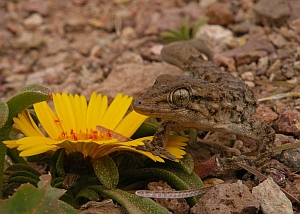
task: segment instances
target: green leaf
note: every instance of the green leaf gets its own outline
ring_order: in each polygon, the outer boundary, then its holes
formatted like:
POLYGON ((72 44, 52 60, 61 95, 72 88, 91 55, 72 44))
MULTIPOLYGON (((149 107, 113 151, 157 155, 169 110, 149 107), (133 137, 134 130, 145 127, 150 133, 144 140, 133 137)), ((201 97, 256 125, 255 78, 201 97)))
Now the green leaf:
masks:
POLYGON ((58 149, 54 154, 52 157, 53 164, 54 162, 55 164, 56 171, 59 176, 63 177, 65 176, 64 161, 65 153, 65 149, 58 149))
POLYGON ((4 140, 8 139, 8 136, 11 128, 13 124, 13 122, 12 118, 17 116, 17 114, 23 111, 34 104, 39 102, 46 101, 51 99, 51 92, 49 89, 37 84, 33 84, 22 88, 17 94, 7 101, 7 105, 9 109, 9 112, 7 120, 3 127, 0 130, 0 140, 4 140))
POLYGON ((62 177, 58 177, 53 179, 52 180, 51 185, 54 187, 59 188, 63 188, 63 184, 64 178, 62 177))
POLYGON ((104 156, 99 159, 94 161, 93 164, 94 171, 96 175, 99 180, 105 187, 110 188, 114 188, 118 184, 119 178, 118 167, 117 169, 116 165, 113 160, 108 156, 104 156))
POLYGON ((181 33, 184 41, 185 40, 189 40, 191 38, 190 35, 190 30, 191 30, 189 26, 189 16, 186 16, 183 21, 183 23, 181 29, 181 33))
POLYGON ((159 123, 147 120, 137 129, 137 131, 130 137, 133 139, 141 138, 143 137, 150 136, 154 135, 159 126, 159 123))
POLYGON ((8 199, 4 200, 0 200, 0 207, 1 213, 5 213, 16 214, 20 213, 25 214, 34 213, 38 214, 43 213, 59 213, 57 214, 63 213, 58 204, 58 199, 66 190, 56 189, 50 186, 51 175, 42 175, 39 184, 39 188, 38 189, 30 184, 24 184, 19 187, 15 194, 8 199))
POLYGON ((18 183, 26 183, 26 182, 31 180, 32 181, 36 181, 34 182, 30 182, 31 184, 36 185, 38 183, 39 179, 39 177, 34 174, 31 173, 26 171, 20 171, 16 172, 10 175, 8 179, 8 183, 12 183, 12 180, 15 180, 15 178, 19 178, 18 179, 22 178, 26 178, 25 181, 21 182, 18 183))
POLYGON ((203 24, 207 23, 209 19, 207 18, 209 17, 204 17, 200 19, 195 22, 192 26, 191 38, 194 38, 195 37, 198 30, 203 24))
POLYGON ((186 173, 189 174, 193 173, 194 167, 194 162, 193 157, 189 154, 187 153, 178 163, 173 161, 167 160, 166 159, 166 163, 163 165, 164 164, 160 164, 160 166, 166 166, 174 168, 178 168, 178 170, 182 170, 186 173))
POLYGON ((165 208, 161 206, 152 200, 148 198, 143 198, 118 189, 113 189, 109 190, 104 187, 100 186, 91 186, 88 188, 90 188, 111 198, 116 201, 120 204, 131 214, 143 214, 147 213, 164 214, 169 214, 170 212, 165 208))
POLYGON ((2 128, 7 121, 8 117, 9 111, 8 107, 6 103, 0 100, 0 128, 2 128))
POLYGON ((77 206, 79 206, 87 202, 88 201, 98 201, 99 199, 99 194, 95 191, 91 189, 83 189, 76 195, 75 200, 75 202, 77 206))
MULTIPOLYGON (((167 182, 167 183, 177 190, 183 190, 199 188, 203 187, 203 184, 201 179, 194 173, 189 174, 184 170, 179 169, 181 168, 173 168, 169 166, 159 166, 151 168, 146 168, 134 170, 130 170, 121 174, 121 177, 127 179, 121 182, 130 182, 132 183, 143 179, 150 178, 156 178, 156 180, 163 180, 167 182)), ((196 203, 196 199, 194 198, 188 198, 187 201, 190 205, 194 205, 196 203)))
POLYGON ((22 171, 29 172, 37 176, 38 178, 41 174, 40 173, 28 165, 22 164, 15 164, 10 166, 5 170, 4 174, 9 175, 13 174, 13 173, 22 171))
POLYGON ((59 200, 58 199, 58 204, 60 208, 64 213, 69 214, 78 214, 77 210, 75 209, 70 205, 63 201, 59 200))

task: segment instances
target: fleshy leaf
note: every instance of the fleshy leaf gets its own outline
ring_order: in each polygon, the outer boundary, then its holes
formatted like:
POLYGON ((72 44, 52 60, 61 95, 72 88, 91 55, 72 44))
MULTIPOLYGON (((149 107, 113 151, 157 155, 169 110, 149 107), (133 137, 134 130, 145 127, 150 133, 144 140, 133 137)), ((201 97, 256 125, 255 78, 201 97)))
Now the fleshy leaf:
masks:
POLYGON ((4 174, 9 175, 13 174, 13 173, 22 171, 29 172, 37 176, 38 178, 40 175, 40 173, 34 169, 29 166, 30 165, 20 164, 15 164, 10 166, 5 170, 4 174))
POLYGON ((89 188, 93 189, 95 191, 103 194, 111 198, 120 204, 131 214, 142 214, 146 213, 165 214, 169 214, 170 212, 165 208, 161 206, 152 200, 148 198, 143 198, 127 192, 123 191, 119 189, 113 189, 109 190, 104 187, 100 186, 90 186, 89 188))
POLYGON ((86 200, 91 201, 98 201, 99 199, 99 194, 95 191, 91 189, 83 189, 76 195, 75 200, 76 205, 77 205, 81 206, 80 205, 85 203, 88 201, 86 200))
POLYGON ((19 187, 15 194, 8 199, 4 200, 0 200, 0 209, 2 213, 25 213, 23 214, 32 213, 64 213, 60 208, 58 204, 58 200, 60 196, 64 194, 65 190, 57 189, 50 186, 51 175, 43 175, 39 177, 41 180, 39 183, 39 188, 34 187, 30 184, 24 184, 19 187))
POLYGON ((6 122, 8 118, 9 111, 8 107, 6 103, 0 100, 0 128, 2 128, 6 122))
POLYGON ((131 137, 133 139, 142 138, 142 137, 154 135, 154 134, 158 128, 159 127, 159 123, 150 121, 148 120, 146 120, 136 131, 131 137))
MULTIPOLYGON (((192 173, 188 174, 186 171, 179 168, 175 168, 168 166, 159 166, 151 168, 146 168, 134 170, 130 170, 121 174, 122 178, 123 178, 127 179, 122 182, 127 184, 132 183, 139 181, 143 179, 152 178, 166 181, 167 183, 177 190, 183 190, 199 188, 203 187, 203 184, 201 179, 194 173, 192 173)), ((193 198, 188 198, 187 201, 191 206, 195 204, 197 199, 193 198)))
POLYGON ((110 188, 114 188, 118 184, 119 178, 118 167, 117 169, 116 165, 113 160, 108 156, 104 156, 94 161, 93 164, 94 171, 96 175, 99 180, 105 187, 110 188))
POLYGON ((6 140, 8 136, 10 130, 13 123, 12 118, 16 116, 17 116, 17 114, 23 111, 34 104, 39 102, 46 101, 51 99, 51 91, 47 88, 43 86, 37 84, 33 84, 22 88, 16 95, 7 101, 7 105, 9 109, 9 112, 7 120, 5 124, 0 130, 0 140, 6 140))

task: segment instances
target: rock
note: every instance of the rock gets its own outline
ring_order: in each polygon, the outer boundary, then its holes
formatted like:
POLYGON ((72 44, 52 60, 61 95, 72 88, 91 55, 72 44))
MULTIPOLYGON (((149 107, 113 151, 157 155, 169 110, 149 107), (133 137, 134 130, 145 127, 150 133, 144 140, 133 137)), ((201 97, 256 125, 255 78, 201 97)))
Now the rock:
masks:
POLYGON ((275 52, 275 49, 271 42, 267 40, 259 38, 253 38, 255 39, 250 39, 245 45, 226 51, 221 54, 228 57, 234 57, 237 65, 248 64, 257 60, 262 57, 264 57, 271 53, 275 52))
POLYGON ((217 25, 209 25, 205 24, 199 28, 196 34, 195 38, 204 41, 204 43, 208 44, 208 46, 212 47, 219 50, 219 51, 216 52, 221 52, 233 38, 233 33, 229 30, 224 28, 224 27, 217 25))
POLYGON ((50 56, 45 57, 41 57, 38 61, 38 65, 39 65, 44 68, 52 67, 59 63, 64 62, 66 60, 69 55, 67 52, 59 52, 58 54, 50 56))
POLYGON ((27 50, 34 49, 39 49, 45 42, 43 37, 37 36, 32 33, 27 33, 29 32, 24 31, 17 40, 16 39, 12 45, 13 47, 27 50))
MULTIPOLYGON (((166 208, 170 211, 175 214, 188 214, 189 212, 189 206, 184 198, 177 198, 179 199, 173 198, 168 199, 162 198, 154 198, 155 201, 162 206, 166 208)), ((167 191, 173 190, 166 182, 162 181, 157 181, 159 182, 151 182, 146 186, 150 189, 149 190, 155 191, 159 190, 157 191, 169 190, 167 191)))
POLYGON ((23 23, 24 24, 26 29, 29 30, 33 30, 39 27, 43 22, 43 18, 40 14, 36 13, 33 14, 24 20, 23 23))
POLYGON ((69 32, 73 32, 82 31, 84 30, 86 24, 85 21, 78 19, 70 18, 72 19, 68 19, 65 23, 64 27, 65 31, 69 32))
POLYGON ((64 81, 67 76, 68 72, 67 72, 62 64, 59 64, 58 66, 52 67, 47 68, 28 75, 26 80, 25 83, 27 85, 35 83, 42 84, 58 84, 64 81))
MULTIPOLYGON (((289 149, 282 151, 282 152, 278 160, 286 166, 292 171, 296 171, 299 170, 300 166, 300 149, 299 147, 294 149, 289 149)), ((299 145, 299 140, 298 140, 294 143, 298 143, 299 145)))
POLYGON ((254 81, 254 76, 252 72, 248 71, 249 72, 245 72, 241 74, 241 76, 242 80, 247 81, 254 81))
POLYGON ((227 25, 233 22, 234 18, 233 14, 228 8, 227 4, 223 3, 215 3, 217 4, 213 4, 206 12, 206 16, 208 16, 209 20, 209 24, 218 25, 227 25))
POLYGON ((32 0, 30 1, 22 1, 23 7, 23 9, 29 12, 36 12, 42 15, 43 16, 47 16, 49 13, 49 3, 48 1, 40 0, 32 0))
POLYGON ((271 179, 273 178, 269 178, 252 189, 252 193, 257 200, 259 200, 262 212, 265 214, 293 214, 293 210, 292 205, 290 201, 280 189, 278 185, 271 179))
POLYGON ((96 88, 90 88, 89 91, 96 91, 109 96, 113 97, 117 95, 117 94, 121 92, 128 95, 133 96, 139 96, 147 90, 152 86, 157 76, 168 73, 173 75, 177 75, 182 74, 182 71, 178 68, 174 66, 170 65, 166 63, 152 63, 147 65, 132 63, 128 63, 116 66, 115 66, 108 77, 96 88))
POLYGON ((72 0, 73 4, 79 6, 81 6, 87 3, 89 1, 87 0, 72 0))
POLYGON ((58 53, 58 52, 67 50, 69 44, 68 41, 59 37, 53 37, 48 39, 47 38, 46 43, 48 51, 48 55, 49 53, 50 55, 58 53))
POLYGON ((250 192, 247 186, 242 183, 240 180, 235 183, 231 183, 221 184, 214 187, 198 200, 198 202, 192 209, 191 207, 190 213, 195 214, 216 214, 223 213, 221 214, 244 213, 257 213, 259 209, 259 203, 250 192))
POLYGON ((278 118, 278 115, 273 111, 270 108, 266 107, 259 107, 256 109, 256 113, 252 116, 252 119, 260 121, 265 123, 269 125, 273 125, 274 121, 278 118))
POLYGON ((288 18, 289 17, 291 13, 290 12, 287 4, 285 0, 272 0, 272 4, 271 5, 269 0, 259 0, 254 6, 254 11, 261 16, 263 20, 261 21, 266 21, 271 23, 269 24, 275 24, 278 26, 282 25, 288 18))
POLYGON ((93 214, 91 213, 98 214, 108 214, 106 213, 113 214, 122 214, 125 212, 123 207, 120 207, 122 206, 116 204, 112 199, 107 199, 99 202, 95 201, 90 201, 80 207, 80 210, 77 212, 80 214, 93 214))
POLYGON ((295 109, 286 109, 281 112, 279 116, 274 125, 274 129, 276 130, 276 133, 288 134, 288 135, 292 134, 296 136, 298 136, 300 133, 300 112, 295 109))
POLYGON ((288 45, 289 44, 285 38, 281 35, 276 33, 273 33, 269 35, 269 38, 270 40, 276 47, 281 48, 288 45))

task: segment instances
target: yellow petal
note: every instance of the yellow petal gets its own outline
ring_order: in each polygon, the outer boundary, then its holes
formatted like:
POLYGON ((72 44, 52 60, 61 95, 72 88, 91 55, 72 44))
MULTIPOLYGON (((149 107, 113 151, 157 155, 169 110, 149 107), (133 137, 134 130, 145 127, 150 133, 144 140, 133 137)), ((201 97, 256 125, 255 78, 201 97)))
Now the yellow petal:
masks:
POLYGON ((62 125, 65 121, 62 120, 58 118, 56 114, 53 111, 48 105, 46 102, 42 102, 34 104, 34 108, 37 116, 42 126, 47 133, 52 139, 56 139, 63 131, 62 125))
POLYGON ((72 105, 70 101, 70 99, 66 93, 59 94, 57 93, 58 94, 53 94, 53 100, 56 112, 59 119, 63 121, 61 124, 64 130, 64 131, 68 132, 71 130, 77 130, 76 123, 74 115, 74 113, 72 105))
POLYGON ((20 153, 20 156, 24 157, 29 156, 31 156, 43 153, 49 151, 53 149, 54 149, 58 148, 56 146, 40 145, 42 146, 32 148, 32 149, 25 150, 20 153))
POLYGON ((135 132, 148 117, 137 113, 138 112, 132 111, 121 121, 115 129, 114 131, 128 138, 132 136, 135 132))
POLYGON ((13 118, 14 122, 18 127, 24 134, 24 135, 29 136, 43 136, 42 134, 35 129, 34 128, 22 114, 18 114, 18 118, 13 118))
POLYGON ((126 113, 132 101, 132 97, 128 97, 127 95, 123 96, 121 95, 123 94, 118 94, 112 102, 107 110, 101 123, 102 124, 97 124, 111 130, 114 130, 115 128, 120 122, 126 113))
POLYGON ((103 117, 105 114, 107 110, 108 102, 107 96, 103 96, 103 98, 101 94, 98 94, 98 95, 94 92, 91 97, 87 108, 87 128, 90 129, 95 129, 96 126, 100 124, 103 119, 103 117))

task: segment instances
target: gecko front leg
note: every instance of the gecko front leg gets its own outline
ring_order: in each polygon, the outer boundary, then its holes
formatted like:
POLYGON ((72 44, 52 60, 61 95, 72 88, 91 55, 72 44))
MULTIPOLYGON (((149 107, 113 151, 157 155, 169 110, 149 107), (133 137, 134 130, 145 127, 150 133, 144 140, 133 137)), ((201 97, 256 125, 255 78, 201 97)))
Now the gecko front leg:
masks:
POLYGON ((164 155, 171 160, 176 160, 176 157, 167 151, 165 148, 167 144, 170 131, 177 131, 184 130, 184 128, 179 124, 173 121, 165 121, 160 124, 160 125, 155 134, 152 141, 146 140, 145 139, 144 144, 146 145, 137 147, 138 149, 151 152, 154 156, 164 155))

